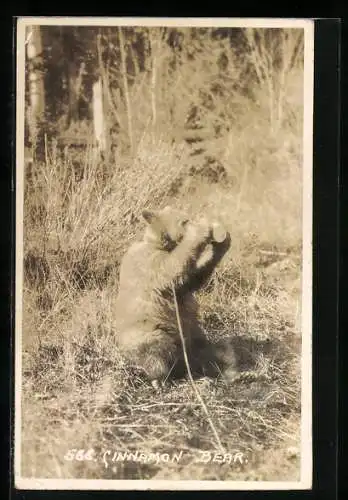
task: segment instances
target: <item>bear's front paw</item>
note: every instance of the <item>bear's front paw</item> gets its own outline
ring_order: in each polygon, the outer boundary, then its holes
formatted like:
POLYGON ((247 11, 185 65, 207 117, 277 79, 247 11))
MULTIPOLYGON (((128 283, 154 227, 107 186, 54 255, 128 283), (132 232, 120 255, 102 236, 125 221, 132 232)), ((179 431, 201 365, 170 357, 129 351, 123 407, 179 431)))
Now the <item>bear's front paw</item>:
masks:
POLYGON ((211 236, 211 227, 207 222, 203 221, 196 224, 190 224, 187 229, 186 235, 186 239, 193 242, 203 242, 208 241, 211 236))

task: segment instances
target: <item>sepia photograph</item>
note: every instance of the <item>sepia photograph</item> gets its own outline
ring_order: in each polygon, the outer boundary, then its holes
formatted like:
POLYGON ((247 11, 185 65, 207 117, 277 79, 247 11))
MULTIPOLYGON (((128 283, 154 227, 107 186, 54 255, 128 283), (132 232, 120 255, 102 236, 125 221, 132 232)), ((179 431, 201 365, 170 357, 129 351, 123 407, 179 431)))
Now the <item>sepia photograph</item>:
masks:
POLYGON ((18 489, 190 490, 310 489, 312 484, 312 149, 313 127, 313 21, 304 19, 96 18, 17 18, 16 161, 15 434, 14 446, 15 484, 18 489))

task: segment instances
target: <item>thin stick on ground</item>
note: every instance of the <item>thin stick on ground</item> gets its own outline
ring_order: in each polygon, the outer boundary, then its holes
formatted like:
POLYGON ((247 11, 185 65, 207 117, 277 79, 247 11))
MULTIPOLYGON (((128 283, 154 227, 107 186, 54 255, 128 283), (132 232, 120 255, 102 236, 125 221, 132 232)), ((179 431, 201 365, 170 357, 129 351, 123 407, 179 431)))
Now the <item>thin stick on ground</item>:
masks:
POLYGON ((182 344, 185 363, 187 370, 188 376, 193 389, 200 404, 203 410, 206 415, 207 419, 215 438, 218 447, 221 452, 225 454, 225 450, 222 444, 219 436, 215 426, 210 416, 209 412, 205 403, 194 381, 191 370, 188 358, 187 353, 181 322, 180 314, 178 306, 177 300, 174 283, 172 283, 172 288, 174 300, 176 315, 180 337, 182 344))

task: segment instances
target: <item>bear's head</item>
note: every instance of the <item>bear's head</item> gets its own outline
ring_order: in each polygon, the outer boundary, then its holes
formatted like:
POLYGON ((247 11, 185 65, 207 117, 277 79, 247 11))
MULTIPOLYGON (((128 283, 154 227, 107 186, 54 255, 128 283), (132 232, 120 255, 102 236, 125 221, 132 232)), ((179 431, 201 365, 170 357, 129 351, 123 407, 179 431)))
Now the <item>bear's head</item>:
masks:
POLYGON ((183 238, 185 233, 187 224, 189 221, 188 216, 180 211, 167 206, 163 209, 157 211, 143 210, 142 215, 147 224, 144 236, 144 240, 152 244, 157 247, 167 251, 172 251, 183 238))

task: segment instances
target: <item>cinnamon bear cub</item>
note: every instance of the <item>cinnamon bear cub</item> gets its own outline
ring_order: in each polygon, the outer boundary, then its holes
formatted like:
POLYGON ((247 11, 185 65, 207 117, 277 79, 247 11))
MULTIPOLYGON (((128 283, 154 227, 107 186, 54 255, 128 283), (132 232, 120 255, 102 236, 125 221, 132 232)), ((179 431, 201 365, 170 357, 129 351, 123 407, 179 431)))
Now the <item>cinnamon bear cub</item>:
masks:
POLYGON ((193 223, 182 213, 169 207, 159 211, 144 210, 142 214, 147 224, 142 241, 134 243, 126 253, 121 264, 119 290, 114 310, 118 345, 125 358, 134 366, 141 369, 153 383, 162 382, 169 376, 183 376, 186 370, 184 362, 182 341, 180 337, 173 291, 174 286, 178 310, 191 370, 195 374, 217 375, 227 367, 233 371, 234 361, 234 353, 229 343, 210 344, 199 323, 198 306, 194 293, 204 285, 230 246, 230 235, 217 226, 204 221, 193 223))

